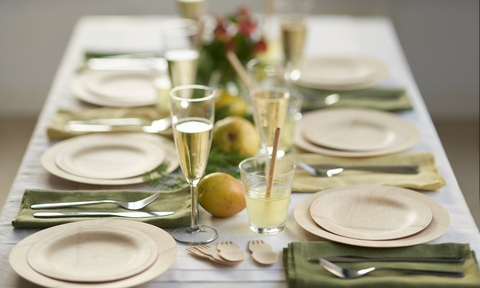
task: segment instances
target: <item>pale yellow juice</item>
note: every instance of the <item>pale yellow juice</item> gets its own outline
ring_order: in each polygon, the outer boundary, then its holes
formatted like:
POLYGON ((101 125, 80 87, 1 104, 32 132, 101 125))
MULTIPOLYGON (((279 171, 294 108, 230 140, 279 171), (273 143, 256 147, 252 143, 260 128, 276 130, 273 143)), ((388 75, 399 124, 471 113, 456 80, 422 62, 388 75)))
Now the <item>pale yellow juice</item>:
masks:
POLYGON ((265 193, 266 189, 266 185, 262 187, 249 188, 249 191, 245 193, 246 198, 247 210, 250 224, 260 228, 272 228, 277 227, 285 223, 287 218, 289 202, 290 200, 290 188, 280 187, 273 187, 271 196, 267 198, 265 193))

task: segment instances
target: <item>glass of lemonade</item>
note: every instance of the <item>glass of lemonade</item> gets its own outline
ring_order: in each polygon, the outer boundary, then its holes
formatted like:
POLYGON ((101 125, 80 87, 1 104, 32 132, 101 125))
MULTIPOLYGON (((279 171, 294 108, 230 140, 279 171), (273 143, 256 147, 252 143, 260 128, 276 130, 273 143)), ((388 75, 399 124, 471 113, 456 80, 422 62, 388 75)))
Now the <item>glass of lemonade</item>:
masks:
POLYGON ((250 227, 254 232, 261 234, 277 234, 285 229, 288 212, 291 190, 295 169, 295 163, 287 159, 277 159, 276 163, 272 190, 270 194, 267 194, 267 188, 268 176, 265 172, 270 161, 268 157, 261 156, 261 157, 248 158, 239 164, 242 182, 244 187, 248 215, 250 227))
POLYGON ((173 133, 177 152, 182 171, 191 188, 191 226, 177 228, 172 235, 176 240, 182 243, 198 245, 212 242, 218 237, 218 233, 214 228, 198 224, 198 201, 197 186, 205 171, 212 140, 212 134, 214 119, 214 114, 215 90, 206 86, 196 85, 185 85, 173 88, 170 92, 171 102, 171 112, 173 133))

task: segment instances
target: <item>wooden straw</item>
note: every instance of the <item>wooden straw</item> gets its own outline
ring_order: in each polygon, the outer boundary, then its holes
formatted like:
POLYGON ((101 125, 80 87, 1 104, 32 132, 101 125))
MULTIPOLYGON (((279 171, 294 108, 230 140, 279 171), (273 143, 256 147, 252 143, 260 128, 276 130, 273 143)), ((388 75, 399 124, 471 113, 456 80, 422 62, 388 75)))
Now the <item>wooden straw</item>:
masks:
POLYGON ((266 197, 268 198, 271 196, 271 192, 273 185, 274 176, 276 160, 277 160, 277 154, 280 138, 280 136, 281 128, 277 127, 275 131, 274 142, 273 147, 272 156, 270 164, 270 169, 267 181, 266 197))
POLYGON ((242 81, 247 87, 250 90, 254 88, 246 72, 238 58, 234 52, 230 50, 226 52, 226 56, 232 66, 242 81))

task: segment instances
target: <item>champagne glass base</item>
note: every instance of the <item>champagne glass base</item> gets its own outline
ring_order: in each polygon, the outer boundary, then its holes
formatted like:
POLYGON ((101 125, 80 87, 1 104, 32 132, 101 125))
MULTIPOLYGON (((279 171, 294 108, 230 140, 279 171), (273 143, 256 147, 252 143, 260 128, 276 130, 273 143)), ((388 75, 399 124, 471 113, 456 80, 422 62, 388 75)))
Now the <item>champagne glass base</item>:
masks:
POLYGON ((199 225, 197 229, 193 229, 189 226, 180 227, 173 231, 172 235, 175 240, 181 243, 193 245, 206 244, 212 242, 218 238, 218 232, 214 228, 207 226, 203 225, 199 225))

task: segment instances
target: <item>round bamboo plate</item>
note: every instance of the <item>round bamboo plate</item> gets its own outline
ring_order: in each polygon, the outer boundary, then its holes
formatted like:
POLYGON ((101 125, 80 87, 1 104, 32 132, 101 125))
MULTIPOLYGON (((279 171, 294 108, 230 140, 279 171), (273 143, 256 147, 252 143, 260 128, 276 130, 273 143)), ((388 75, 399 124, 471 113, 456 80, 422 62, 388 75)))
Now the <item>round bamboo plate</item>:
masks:
POLYGON ((430 223, 432 219, 432 211, 427 205, 420 201, 406 195, 367 189, 360 189, 356 190, 344 190, 323 194, 314 201, 310 208, 310 213, 314 221, 323 228, 335 234, 351 238, 367 240, 384 240, 402 238, 412 235, 426 228, 430 223))
POLYGON ((93 220, 83 221, 65 224, 42 230, 29 236, 18 243, 11 251, 9 257, 10 264, 14 271, 22 277, 29 281, 42 286, 47 287, 78 288, 119 288, 136 286, 152 280, 166 271, 174 263, 177 253, 177 246, 175 240, 165 231, 153 225, 135 221, 111 219, 93 220), (116 281, 107 282, 87 283, 62 281, 45 276, 34 270, 27 262, 27 255, 30 248, 37 242, 59 228, 64 225, 70 225, 73 227, 110 227, 113 225, 117 225, 121 227, 126 227, 140 231, 146 234, 156 242, 158 250, 158 255, 156 261, 148 268, 144 271, 131 277, 116 281))
MULTIPOLYGON (((135 177, 120 179, 95 179, 71 174, 59 168, 55 162, 55 154, 67 143, 75 138, 62 141, 48 148, 41 156, 41 165, 50 173, 61 178, 81 183, 104 185, 120 185, 144 183, 143 175, 135 177)), ((176 150, 173 141, 159 135, 140 133, 110 133, 108 134, 102 133, 100 134, 90 134, 79 136, 86 141, 99 137, 102 138, 106 137, 109 139, 117 139, 117 141, 122 141, 122 139, 126 139, 138 141, 147 141, 159 146, 164 150, 165 160, 163 161, 169 163, 166 173, 170 173, 176 169, 179 164, 176 150)), ((155 171, 152 175, 158 176, 155 171)))
POLYGON ((80 228, 70 225, 61 225, 41 240, 31 247, 27 255, 27 261, 33 269, 42 274, 60 280, 78 282, 100 282, 113 281, 130 277, 145 270, 153 264, 158 256, 158 248, 154 240, 146 234, 140 231, 126 227, 120 227, 115 222, 109 228, 84 226, 80 228))
POLYGON ((294 218, 301 227, 307 231, 315 235, 332 241, 356 246, 381 248, 402 247, 411 246, 428 242, 437 238, 447 231, 450 224, 450 218, 448 213, 443 206, 434 200, 418 192, 398 187, 370 185, 353 185, 349 186, 339 187, 325 190, 314 194, 304 199, 297 205, 294 211, 294 218), (382 191, 393 194, 406 195, 420 201, 428 206, 432 212, 433 217, 431 223, 423 230, 413 235, 403 238, 388 240, 363 240, 346 237, 332 233, 318 226, 310 214, 310 206, 317 198, 328 193, 332 193, 337 191, 350 190, 356 189, 366 189, 382 191))
MULTIPOLYGON (((308 141, 304 136, 305 130, 312 126, 312 123, 316 123, 317 116, 321 113, 330 113, 336 110, 348 110, 352 112, 358 111, 363 109, 342 109, 332 109, 315 111, 305 114, 297 124, 294 134, 294 144, 305 151, 327 155, 343 157, 364 157, 384 155, 405 151, 416 145, 421 140, 421 133, 416 127, 400 118, 402 121, 398 122, 398 124, 403 126, 402 130, 406 132, 403 137, 397 137, 392 143, 385 147, 376 150, 362 151, 355 151, 337 150, 330 148, 316 145, 308 141)), ((386 113, 384 112, 374 111, 377 113, 386 113)), ((388 115, 391 117, 398 117, 393 115, 388 115)))

